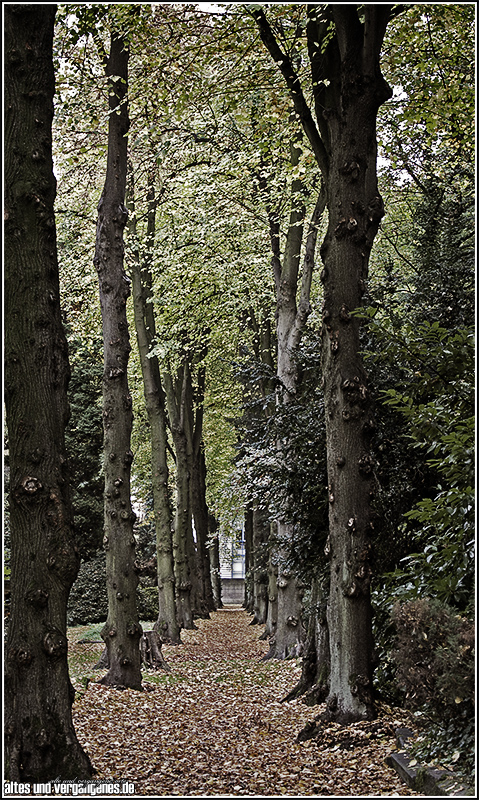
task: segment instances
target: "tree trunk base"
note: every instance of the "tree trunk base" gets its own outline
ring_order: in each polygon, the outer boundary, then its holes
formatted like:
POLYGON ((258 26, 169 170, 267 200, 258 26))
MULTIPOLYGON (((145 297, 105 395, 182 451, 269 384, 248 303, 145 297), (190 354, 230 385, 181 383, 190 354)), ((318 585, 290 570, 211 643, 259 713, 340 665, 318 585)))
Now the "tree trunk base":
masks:
POLYGON ((98 661, 94 666, 93 669, 108 669, 109 667, 109 660, 107 648, 105 647, 98 661))
POLYGON ((365 713, 359 714, 347 711, 342 711, 334 707, 334 702, 327 701, 327 707, 325 712, 321 715, 321 719, 327 722, 334 722, 340 725, 348 725, 355 722, 366 721, 370 721, 376 719, 377 715, 375 708, 372 706, 368 706, 365 713))
POLYGON ((202 610, 194 612, 194 619, 211 619, 211 616, 209 610, 206 610, 202 609, 202 610))
MULTIPOLYGON (((162 640, 160 634, 154 630, 143 632, 140 642, 140 651, 141 661, 148 669, 171 671, 170 667, 167 663, 162 653, 162 640)), ((105 648, 93 669, 109 669, 109 661, 107 648, 105 648)), ((104 678, 99 681, 100 684, 109 685, 104 678)), ((119 685, 115 688, 126 688, 119 685)))
POLYGON ((278 649, 275 640, 270 640, 270 648, 268 652, 261 660, 264 661, 272 659, 284 660, 299 658, 303 655, 304 646, 301 642, 297 642, 288 647, 282 649, 278 649))
POLYGON ((141 659, 146 668, 158 670, 172 671, 164 658, 161 650, 162 642, 160 635, 154 630, 143 632, 140 642, 140 649, 141 659))
POLYGON ((319 682, 310 687, 307 682, 302 679, 300 679, 298 683, 280 702, 289 702, 299 697, 303 697, 302 702, 308 706, 314 706, 325 702, 329 692, 329 686, 323 682, 319 682))
POLYGON ((257 609, 253 611, 253 618, 249 624, 252 625, 265 625, 267 617, 266 609, 263 611, 257 609))
POLYGON ((153 630, 159 635, 162 646, 164 644, 172 645, 176 646, 182 644, 179 629, 176 636, 171 636, 168 623, 164 621, 159 621, 157 620, 153 626, 153 630))
MULTIPOLYGON (((329 707, 329 703, 326 703, 326 710, 307 723, 297 736, 295 742, 300 743, 314 739, 321 739, 324 729, 329 726, 331 722, 335 722, 345 727, 359 720, 351 715, 341 715, 335 714, 333 709, 329 707)), ((319 688, 323 699, 318 702, 324 702, 324 684, 321 688, 319 684, 311 688, 311 692, 319 688)), ((369 721, 376 717, 367 717, 369 721)))

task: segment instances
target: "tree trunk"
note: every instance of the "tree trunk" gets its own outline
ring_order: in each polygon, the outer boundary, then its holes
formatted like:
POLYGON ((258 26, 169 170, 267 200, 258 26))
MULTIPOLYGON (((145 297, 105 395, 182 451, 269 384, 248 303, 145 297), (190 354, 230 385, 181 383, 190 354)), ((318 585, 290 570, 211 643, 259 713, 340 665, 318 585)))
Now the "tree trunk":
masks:
MULTIPOLYGON (((366 6, 364 30, 360 24, 355 7, 336 6, 333 12, 337 33, 337 49, 341 64, 327 116, 327 135, 330 142, 329 165, 326 178, 329 215, 328 231, 322 247, 324 296, 322 358, 326 422, 329 503, 330 597, 327 615, 331 650, 330 690, 328 708, 333 718, 345 722, 374 715, 372 696, 372 643, 370 589, 370 537, 373 527, 371 504, 374 491, 374 462, 369 450, 370 438, 374 427, 371 396, 361 354, 358 319, 350 313, 360 307, 366 284, 370 251, 384 210, 377 183, 376 162, 376 119, 378 107, 392 95, 379 70, 379 52, 386 25, 384 7, 366 6)), ((314 24, 309 36, 315 36, 314 24)))
POLYGON ((185 363, 182 367, 178 372, 177 380, 173 382, 172 376, 167 370, 164 374, 164 384, 167 398, 168 410, 176 457, 176 506, 173 539, 173 552, 177 617, 180 628, 194 629, 193 614, 191 600, 191 569, 189 553, 189 538, 192 539, 190 497, 188 444, 185 429, 186 422, 184 418, 185 406, 184 398, 187 379, 185 363))
POLYGON ((219 553, 218 524, 213 515, 209 513, 208 518, 209 540, 210 571, 213 596, 216 609, 219 609, 223 607, 221 596, 220 558, 219 553))
POLYGON ((208 509, 206 501, 206 462, 203 438, 204 400, 206 373, 204 361, 207 354, 206 331, 204 331, 201 350, 196 357, 198 363, 196 387, 193 389, 191 371, 189 373, 190 389, 188 393, 188 399, 191 404, 190 414, 191 422, 189 429, 191 433, 190 449, 191 453, 191 473, 190 482, 192 515, 194 521, 196 537, 196 566, 198 578, 199 604, 202 611, 201 616, 208 618, 210 611, 216 610, 211 582, 209 555, 207 546, 208 534, 208 509))
POLYGON ((330 716, 341 722, 373 717, 372 688, 372 646, 370 588, 370 536, 373 526, 372 506, 374 462, 369 451, 369 440, 374 427, 371 398, 360 353, 359 320, 351 314, 361 303, 367 277, 370 251, 384 210, 377 183, 376 158, 376 121, 378 109, 393 94, 380 72, 380 52, 388 22, 402 7, 375 4, 362 6, 338 4, 327 6, 312 4, 307 7, 307 37, 316 120, 305 98, 300 80, 288 55, 282 51, 262 10, 255 8, 252 13, 258 25, 262 39, 283 75, 297 113, 323 175, 329 215, 328 231, 322 248, 324 296, 322 360, 325 399, 330 521, 329 544, 331 575, 328 615, 331 655, 330 691, 328 705, 330 716))
POLYGON ((197 531, 193 531, 194 523, 193 513, 194 509, 193 505, 195 492, 193 484, 195 479, 194 475, 196 455, 198 451, 195 446, 194 395, 189 354, 185 352, 184 357, 183 369, 185 390, 181 397, 181 415, 186 444, 188 485, 189 493, 188 503, 189 523, 186 530, 187 551, 189 564, 191 586, 190 597, 193 618, 209 618, 209 612, 203 590, 204 585, 202 556, 197 531))
POLYGON ((303 702, 308 705, 315 705, 325 701, 329 693, 329 675, 330 667, 329 636, 326 618, 326 599, 321 590, 319 579, 314 578, 312 585, 309 620, 306 640, 302 662, 302 675, 297 685, 284 699, 285 703, 303 695, 303 702))
POLYGON ((127 166, 127 135, 129 124, 127 105, 128 54, 124 38, 113 33, 106 72, 109 77, 109 118, 107 172, 104 188, 99 202, 96 244, 94 262, 99 279, 104 351, 103 401, 105 498, 105 529, 104 544, 106 552, 108 617, 102 633, 108 652, 109 671, 100 683, 141 689, 141 678, 139 641, 142 633, 136 609, 135 539, 133 533, 134 516, 130 498, 130 474, 133 457, 130 447, 132 420, 132 403, 128 385, 127 368, 130 349, 126 305, 129 294, 129 283, 123 269, 123 232, 128 214, 124 204, 127 166))
POLYGON ((251 624, 256 624, 265 625, 267 617, 268 603, 268 574, 267 570, 268 552, 268 542, 269 524, 266 519, 264 513, 257 508, 253 509, 253 542, 252 561, 253 583, 253 619, 251 624))
MULTIPOLYGON (((277 404, 287 404, 297 394, 298 382, 295 355, 310 312, 309 300, 317 236, 317 227, 325 206, 324 192, 320 193, 309 227, 306 241, 300 297, 297 304, 298 282, 305 210, 302 198, 303 185, 301 180, 294 179, 292 185, 290 222, 282 260, 280 255, 277 223, 270 217, 270 235, 273 253, 272 264, 275 277, 277 304, 277 374, 279 386, 277 393, 277 404)), ((293 537, 293 525, 284 517, 277 524, 278 554, 277 624, 272 646, 271 656, 279 659, 301 656, 305 633, 302 623, 302 595, 295 576, 286 565, 293 537)), ((299 148, 293 143, 290 148, 292 165, 297 166, 299 158, 299 148)), ((277 443, 279 458, 285 460, 286 442, 280 439, 277 443)))
POLYGON ((162 636, 155 630, 150 631, 144 631, 140 640, 140 651, 142 663, 148 668, 156 670, 161 669, 169 672, 171 669, 165 660, 162 653, 162 636))
POLYGON ((206 466, 204 445, 201 440, 198 448, 195 448, 191 482, 191 497, 193 517, 195 523, 197 556, 203 601, 207 612, 216 610, 211 579, 211 569, 208 545, 208 507, 206 501, 206 466))
POLYGON ((157 357, 150 357, 150 350, 156 335, 156 329, 152 299, 152 276, 149 265, 152 244, 154 239, 156 206, 153 179, 151 180, 148 202, 147 251, 142 265, 138 242, 134 195, 133 174, 131 174, 129 197, 130 216, 128 227, 132 242, 132 265, 131 269, 135 322, 142 374, 145 402, 150 427, 152 486, 156 540, 159 607, 158 617, 154 627, 163 641, 172 644, 180 644, 180 634, 176 611, 172 537, 172 522, 168 491, 167 428, 165 400, 157 357))
MULTIPOLYGON (((268 577, 268 602, 267 615, 264 632, 260 638, 263 639, 274 639, 277 623, 277 592, 278 570, 276 562, 276 557, 274 553, 270 552, 267 569, 268 577)), ((274 642, 273 642, 267 657, 271 657, 269 653, 274 654, 274 642)), ((274 526, 270 526, 270 537, 271 535, 271 528, 274 526)))
POLYGON ((24 783, 91 777, 93 768, 75 736, 71 713, 74 691, 68 675, 67 648, 67 599, 80 565, 74 533, 69 480, 63 434, 69 413, 67 397, 69 370, 66 339, 61 322, 54 203, 56 188, 53 172, 51 127, 53 115, 54 78, 52 48, 56 5, 6 6, 5 11, 5 394, 10 459, 11 563, 11 608, 5 652, 5 730, 6 779, 24 783))
POLYGON ((186 629, 194 629, 192 587, 195 576, 191 574, 195 559, 190 504, 189 467, 189 461, 187 455, 187 446, 184 437, 180 435, 174 438, 175 442, 177 477, 177 503, 174 528, 175 572, 177 604, 177 610, 180 626, 186 629))
POLYGON ((245 584, 244 607, 249 614, 254 614, 254 572, 253 519, 253 508, 250 506, 245 509, 244 516, 245 553, 245 584))

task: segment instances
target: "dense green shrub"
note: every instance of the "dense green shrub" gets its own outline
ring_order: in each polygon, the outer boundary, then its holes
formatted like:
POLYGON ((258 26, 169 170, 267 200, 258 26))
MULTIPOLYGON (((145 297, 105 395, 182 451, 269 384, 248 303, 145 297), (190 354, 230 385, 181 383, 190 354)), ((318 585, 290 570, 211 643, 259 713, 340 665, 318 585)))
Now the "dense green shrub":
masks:
POLYGON ((392 591, 381 582, 375 581, 372 587, 371 595, 372 615, 372 624, 374 644, 374 664, 373 685, 376 698, 391 705, 403 707, 406 693, 400 687, 396 679, 397 666, 394 660, 392 651, 395 634, 395 627, 392 615, 392 610, 395 602, 392 598, 392 591))
POLYGON ((84 340, 80 337, 68 331, 71 374, 68 395, 70 410, 70 418, 65 431, 65 442, 69 461, 76 540, 82 560, 94 556, 101 544, 103 536, 103 501, 104 481, 101 470, 103 446, 102 401, 102 346, 101 339, 84 340))
POLYGON ((144 585, 144 581, 141 577, 137 590, 137 605, 138 615, 141 620, 148 621, 156 621, 158 614, 158 607, 159 603, 158 598, 158 590, 157 586, 144 585))
POLYGON ((467 616, 471 612, 474 593, 474 340, 475 306, 474 210, 475 180, 467 161, 453 160, 435 174, 431 173, 432 158, 416 153, 422 177, 415 187, 404 183, 404 194, 397 214, 392 208, 381 247, 376 251, 377 263, 370 282, 362 331, 364 351, 377 400, 376 415, 377 433, 371 447, 377 465, 378 489, 374 503, 377 516, 375 550, 376 588, 379 594, 405 602, 426 596, 440 599, 467 616))
MULTIPOLYGON (((87 624, 106 620, 108 612, 108 606, 106 584, 105 554, 100 550, 93 558, 81 565, 78 577, 73 586, 70 594, 68 606, 68 622, 70 626, 87 624)), ((156 586, 150 586, 150 578, 141 578, 137 590, 137 604, 139 617, 143 620, 156 620, 158 613, 158 590, 156 586)))
POLYGON ((105 553, 101 549, 90 560, 81 564, 78 576, 70 592, 67 611, 68 625, 82 625, 95 622, 106 621, 108 608, 106 581, 105 553))
POLYGON ((402 604, 395 604, 393 618, 396 628, 396 647, 392 654, 397 667, 396 678, 398 685, 404 690, 407 705, 417 711, 418 722, 424 729, 416 747, 417 754, 424 758, 457 763, 458 767, 470 771, 474 766, 473 739, 475 716, 474 706, 475 674, 475 649, 474 624, 443 603, 425 598, 402 604))
POLYGON ((296 394, 287 404, 276 403, 276 390, 281 388, 273 369, 249 353, 238 367, 237 378, 243 385, 243 415, 235 421, 240 441, 236 465, 243 490, 252 504, 256 504, 272 522, 281 519, 293 525, 293 539, 287 543, 275 541, 273 532, 270 536, 269 545, 277 545, 278 550, 287 551, 287 565, 307 586, 326 562, 324 551, 328 527, 328 514, 324 403, 321 385, 320 358, 321 338, 315 330, 309 328, 304 331, 302 341, 294 355, 299 379, 296 394), (262 386, 268 386, 269 394, 264 394, 262 386))
MULTIPOLYGON (((108 612, 108 605, 106 585, 106 577, 105 554, 103 550, 98 550, 90 560, 82 562, 79 574, 71 590, 68 606, 68 625, 74 625, 87 624, 106 620, 108 612)), ((158 613, 158 591, 155 578, 150 575, 140 576, 137 592, 138 616, 144 620, 156 620, 158 613)), ((137 541, 136 554, 138 562, 145 563, 154 557, 156 548, 154 529, 149 523, 139 523, 135 528, 135 536, 137 541)))

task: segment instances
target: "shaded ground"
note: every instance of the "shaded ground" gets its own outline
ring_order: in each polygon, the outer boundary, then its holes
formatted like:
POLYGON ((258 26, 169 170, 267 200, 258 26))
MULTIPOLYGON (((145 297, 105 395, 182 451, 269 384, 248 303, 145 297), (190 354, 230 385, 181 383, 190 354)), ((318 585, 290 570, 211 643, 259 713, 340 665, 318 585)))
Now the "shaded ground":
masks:
MULTIPOLYGON (((72 679, 79 692, 73 711, 78 738, 89 753, 99 779, 134 782, 136 795, 177 796, 247 795, 254 796, 420 796, 400 781, 395 771, 385 765, 384 758, 395 748, 394 729, 406 723, 404 715, 384 709, 379 719, 342 728, 335 725, 324 726, 320 737, 298 743, 295 738, 308 722, 312 724, 322 707, 308 708, 298 700, 285 704, 279 703, 300 677, 300 661, 259 661, 269 648, 267 643, 259 641, 260 627, 249 625, 250 617, 237 606, 213 613, 210 620, 198 620, 198 631, 182 631, 183 646, 163 648, 172 673, 144 672, 145 692, 117 691, 90 682, 85 691, 83 675, 91 675, 91 668, 103 645, 71 643, 72 679)), ((104 673, 95 673, 95 681, 104 673)))

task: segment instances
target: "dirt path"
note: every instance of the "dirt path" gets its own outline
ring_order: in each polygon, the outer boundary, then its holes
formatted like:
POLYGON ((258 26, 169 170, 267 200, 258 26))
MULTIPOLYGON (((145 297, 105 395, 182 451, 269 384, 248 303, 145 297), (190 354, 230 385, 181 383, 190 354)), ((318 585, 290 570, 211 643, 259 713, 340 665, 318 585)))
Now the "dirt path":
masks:
POLYGON ((74 717, 79 739, 88 752, 97 771, 96 779, 134 782, 136 795, 177 796, 273 796, 420 796, 408 789, 384 763, 384 758, 394 747, 395 716, 389 715, 374 723, 361 723, 346 730, 333 725, 325 731, 322 741, 295 743, 296 736, 306 723, 318 715, 320 708, 307 708, 298 700, 284 705, 279 702, 295 684, 300 674, 299 662, 260 661, 269 645, 259 641, 260 627, 249 625, 250 617, 238 607, 229 607, 210 616, 211 620, 198 620, 198 631, 182 631, 183 646, 163 648, 172 673, 144 673, 149 692, 115 691, 90 682, 84 695, 75 702, 74 717))

